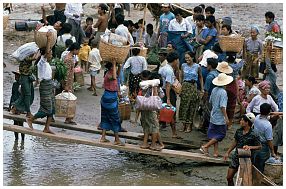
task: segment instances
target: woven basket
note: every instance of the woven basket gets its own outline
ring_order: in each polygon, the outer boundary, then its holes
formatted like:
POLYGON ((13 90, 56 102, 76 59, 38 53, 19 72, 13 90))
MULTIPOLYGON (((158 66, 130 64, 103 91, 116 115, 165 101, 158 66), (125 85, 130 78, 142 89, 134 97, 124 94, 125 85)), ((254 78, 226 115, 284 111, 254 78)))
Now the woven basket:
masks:
POLYGON ((58 117, 62 117, 71 118, 75 117, 76 107, 76 102, 77 100, 64 99, 62 96, 63 92, 55 97, 55 116, 58 117))
POLYGON ((244 37, 236 36, 237 37, 227 36, 219 36, 219 44, 222 51, 227 52, 240 52, 243 48, 244 43, 245 39, 244 37))
POLYGON ((103 61, 111 61, 112 58, 115 58, 117 63, 121 64, 124 63, 128 55, 130 48, 130 46, 129 45, 123 46, 118 46, 108 43, 105 42, 101 40, 99 44, 99 49, 101 57, 103 61))
POLYGON ((122 120, 130 120, 131 112, 131 106, 130 104, 122 103, 123 104, 119 104, 118 107, 121 121, 122 120))
MULTIPOLYGON (((43 32, 35 31, 34 34, 34 38, 35 42, 38 46, 40 48, 46 47, 47 41, 47 35, 46 37, 47 32, 43 32)), ((51 43, 51 47, 53 47, 55 45, 57 38, 57 32, 55 29, 53 32, 51 43)))
POLYGON ((265 163, 265 167, 264 172, 265 175, 272 179, 278 179, 282 177, 283 177, 283 164, 281 163, 282 164, 277 164, 265 163))
POLYGON ((74 78, 75 82, 77 82, 80 86, 84 86, 84 77, 83 72, 76 72, 78 73, 74 73, 74 78))
POLYGON ((147 54, 148 48, 142 47, 144 48, 140 49, 139 57, 140 56, 142 56, 146 58, 147 56, 147 54))
POLYGON ((3 29, 6 29, 9 23, 9 16, 7 15, 3 15, 3 29))
MULTIPOLYGON (((276 64, 282 64, 283 62, 283 48, 275 47, 273 47, 271 51, 271 55, 270 60, 271 58, 271 63, 276 64)), ((263 51, 263 61, 262 59, 263 63, 265 61, 266 51, 267 50, 266 46, 264 46, 263 51)))

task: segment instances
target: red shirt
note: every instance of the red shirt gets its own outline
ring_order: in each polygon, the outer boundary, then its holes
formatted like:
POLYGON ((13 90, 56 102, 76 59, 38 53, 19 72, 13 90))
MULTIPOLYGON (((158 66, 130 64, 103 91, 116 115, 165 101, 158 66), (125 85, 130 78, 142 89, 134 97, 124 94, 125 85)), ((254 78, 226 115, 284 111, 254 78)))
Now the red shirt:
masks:
POLYGON ((118 86, 117 79, 113 79, 112 77, 113 69, 109 70, 106 74, 104 78, 104 82, 103 86, 105 90, 112 91, 118 91, 118 86))

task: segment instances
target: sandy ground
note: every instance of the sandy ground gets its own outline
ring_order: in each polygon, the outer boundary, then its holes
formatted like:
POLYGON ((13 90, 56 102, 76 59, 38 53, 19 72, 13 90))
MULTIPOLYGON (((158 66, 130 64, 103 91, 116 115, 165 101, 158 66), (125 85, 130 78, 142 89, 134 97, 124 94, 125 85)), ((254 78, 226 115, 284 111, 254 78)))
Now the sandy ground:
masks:
MULTIPOLYGON (((246 24, 251 24, 252 22, 259 23, 261 28, 263 28, 265 24, 264 19, 264 13, 272 7, 272 10, 281 21, 282 15, 282 4, 273 4, 269 5, 259 4, 218 4, 213 6, 218 7, 217 13, 220 17, 223 15, 230 15, 233 17, 234 29, 236 28, 242 30, 243 32, 247 32, 246 24), (259 10, 259 14, 255 14, 257 10, 259 10), (252 21, 248 21, 250 17, 252 21)), ((14 78, 14 74, 10 72, 18 69, 18 63, 12 58, 8 56, 21 45, 33 41, 33 32, 18 32, 14 30, 14 21, 10 21, 9 29, 4 30, 3 43, 3 59, 7 66, 3 71, 3 103, 6 108, 8 106, 11 93, 11 89, 14 78)), ((91 126, 89 127, 96 127, 100 121, 100 99, 103 93, 102 87, 103 79, 103 72, 101 72, 98 77, 96 77, 98 89, 98 97, 92 96, 92 92, 85 89, 90 86, 90 77, 87 73, 85 76, 85 85, 79 90, 74 93, 78 98, 75 120, 78 124, 86 124, 91 126)), ((14 4, 14 10, 10 16, 10 18, 35 19, 40 19, 40 4, 27 4, 14 4)), ((186 134, 179 132, 177 133, 184 138, 181 142, 191 143, 198 146, 203 143, 205 143, 205 135, 195 130, 191 133, 186 134)), ((216 167, 207 167, 206 169, 211 171, 202 171, 205 169, 197 168, 194 169, 196 174, 209 178, 213 177, 213 173, 220 172, 226 172, 227 167, 224 166, 220 167, 214 166, 216 167)), ((229 130, 225 139, 220 144, 220 153, 223 154, 227 149, 229 144, 233 137, 235 130, 239 126, 235 125, 232 129, 229 130)), ((88 4, 84 6, 84 10, 87 16, 92 16, 96 19, 97 11, 93 6, 96 4, 88 4)), ((131 17, 126 17, 126 19, 131 19, 135 22, 144 16, 142 11, 133 10, 133 5, 132 7, 131 17)), ((38 88, 35 88, 35 99, 31 109, 34 114, 39 107, 39 95, 38 88)), ((142 132, 142 127, 132 127, 129 121, 123 121, 123 127, 130 131, 142 132)), ((283 69, 282 64, 278 66, 278 85, 282 90, 283 84, 282 79, 283 69)), ((168 140, 180 140, 169 137, 171 133, 169 127, 166 131, 161 131, 162 137, 168 140)), ((148 23, 156 24, 148 10, 146 18, 147 22, 148 23)), ((193 7, 197 4, 189 4, 190 7, 193 7)), ((182 125, 178 124, 177 128, 179 129, 182 125)), ((134 119, 134 113, 132 113, 132 119, 134 119)), ((222 182, 225 178, 220 178, 222 182)))

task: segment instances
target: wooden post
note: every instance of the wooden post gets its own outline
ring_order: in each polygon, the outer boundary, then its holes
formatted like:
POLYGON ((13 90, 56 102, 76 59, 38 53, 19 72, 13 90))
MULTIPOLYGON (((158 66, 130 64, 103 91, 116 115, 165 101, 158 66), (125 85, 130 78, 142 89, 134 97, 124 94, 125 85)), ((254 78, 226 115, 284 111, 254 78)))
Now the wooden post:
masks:
POLYGON ((251 151, 249 150, 238 149, 239 163, 239 169, 238 180, 241 179, 242 179, 241 185, 244 186, 252 186, 252 163, 250 158, 251 156, 251 151))
POLYGON ((146 17, 147 5, 148 5, 147 2, 144 8, 143 21, 143 27, 141 31, 140 32, 139 41, 143 40, 142 39, 143 32, 143 28, 145 28, 145 23, 146 17))

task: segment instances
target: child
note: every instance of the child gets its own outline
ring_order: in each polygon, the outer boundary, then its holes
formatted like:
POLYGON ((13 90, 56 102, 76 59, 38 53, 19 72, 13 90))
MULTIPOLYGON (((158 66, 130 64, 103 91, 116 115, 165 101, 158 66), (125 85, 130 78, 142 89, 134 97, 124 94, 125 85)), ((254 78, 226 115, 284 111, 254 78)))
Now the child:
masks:
POLYGON ((254 124, 255 117, 253 113, 250 113, 243 115, 241 120, 240 123, 241 128, 237 129, 235 134, 234 136, 234 140, 232 144, 229 148, 224 156, 224 160, 227 160, 231 152, 234 148, 236 148, 231 160, 230 165, 228 169, 227 178, 228 183, 229 187, 234 185, 233 178, 238 169, 239 165, 238 152, 238 148, 241 148, 245 150, 251 150, 253 153, 253 150, 258 150, 262 147, 261 146, 258 136, 253 132, 252 128, 253 122, 254 124))
POLYGON ((91 17, 87 17, 86 19, 86 23, 83 27, 83 29, 85 33, 86 37, 90 39, 93 38, 93 34, 94 32, 92 24, 93 26, 93 18, 91 17))
POLYGON ((81 46, 80 50, 79 51, 78 57, 79 57, 81 63, 81 67, 84 71, 86 73, 88 72, 89 66, 87 64, 89 54, 91 50, 90 46, 88 45, 89 41, 89 38, 84 38, 83 43, 81 46))
MULTIPOLYGON (((11 109, 13 103, 20 97, 20 93, 19 91, 20 85, 19 81, 20 75, 19 71, 14 71, 11 73, 15 74, 15 81, 12 86, 12 95, 10 99, 9 110, 11 109)), ((14 121, 14 125, 16 125, 23 126, 23 122, 18 121, 14 121)), ((18 133, 16 132, 14 132, 15 138, 15 140, 18 140, 18 133)), ((25 137, 25 136, 26 135, 21 133, 21 136, 23 142, 25 137)))
MULTIPOLYGON (((159 124, 156 111, 152 111, 144 110, 145 111, 141 111, 141 121, 144 133, 144 135, 143 144, 139 147, 144 149, 148 148, 152 150, 159 151, 163 148, 164 148, 164 146, 161 140, 159 132, 159 124), (151 146, 148 145, 148 140, 150 133, 152 139, 151 146), (157 140, 159 141, 160 145, 161 146, 156 145, 157 140)), ((152 94, 152 90, 153 90, 153 94, 154 96, 158 96, 158 87, 149 87, 146 89, 142 90, 142 95, 149 96, 153 95, 152 94)), ((142 80, 146 80, 151 79, 151 75, 150 71, 146 70, 142 72, 142 80)))
POLYGON ((65 44, 66 50, 62 52, 61 56, 61 60, 64 61, 64 59, 68 52, 69 52, 68 49, 71 45, 73 42, 71 39, 67 39, 65 42, 65 44))
POLYGON ((96 90, 96 86, 95 77, 99 72, 101 68, 101 66, 100 62, 102 61, 99 50, 97 49, 98 41, 95 39, 94 38, 91 42, 91 45, 92 49, 89 54, 88 61, 89 66, 90 64, 89 72, 90 70, 91 82, 91 87, 90 87, 87 89, 93 91, 93 95, 96 96, 97 96, 96 90))

